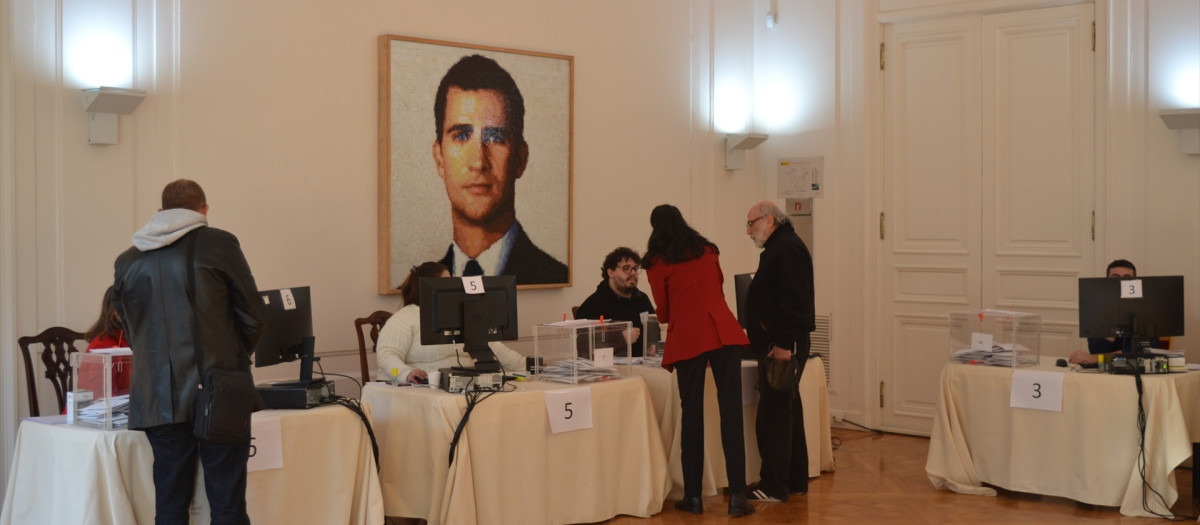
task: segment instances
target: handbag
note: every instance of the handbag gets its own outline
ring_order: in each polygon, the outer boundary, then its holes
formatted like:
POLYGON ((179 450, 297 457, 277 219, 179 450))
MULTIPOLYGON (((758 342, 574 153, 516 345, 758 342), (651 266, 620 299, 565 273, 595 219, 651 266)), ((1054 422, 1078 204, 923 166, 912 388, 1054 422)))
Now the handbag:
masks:
MULTIPOLYGON (((207 371, 197 392, 193 426, 193 436, 205 441, 233 445, 249 443, 251 436, 251 413, 265 408, 250 371, 245 369, 233 370, 214 368, 207 371)), ((188 277, 187 290, 189 301, 192 306, 192 322, 193 334, 199 333, 194 300, 194 248, 196 237, 194 232, 189 235, 186 254, 188 277)), ((200 355, 202 351, 199 337, 194 342, 196 354, 200 355)), ((242 355, 247 361, 249 356, 242 355)))
POLYGON ((759 369, 760 377, 760 389, 763 385, 779 392, 796 391, 802 372, 797 355, 793 352, 793 358, 786 360, 781 360, 773 358, 765 354, 760 359, 759 369))
POLYGON ((784 392, 795 390, 798 386, 800 374, 798 372, 798 367, 795 359, 780 360, 764 356, 760 365, 760 373, 763 376, 765 384, 775 391, 784 392))
POLYGON ((251 437, 251 417, 253 412, 262 409, 263 405, 250 371, 237 370, 211 369, 207 373, 197 394, 193 433, 198 438, 206 441, 233 445, 247 443, 251 437))

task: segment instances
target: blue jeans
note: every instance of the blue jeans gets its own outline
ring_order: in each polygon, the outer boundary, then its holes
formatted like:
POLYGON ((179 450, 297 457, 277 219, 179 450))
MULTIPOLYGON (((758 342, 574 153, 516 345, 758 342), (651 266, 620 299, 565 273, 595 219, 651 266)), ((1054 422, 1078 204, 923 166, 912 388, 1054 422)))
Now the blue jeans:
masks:
POLYGON ((164 425, 144 429, 153 451, 153 479, 156 490, 156 525, 188 525, 190 521, 190 508, 195 488, 197 457, 203 466, 205 488, 211 510, 211 525, 249 525, 250 521, 247 513, 245 495, 250 441, 234 446, 203 441, 193 435, 191 422, 164 425))

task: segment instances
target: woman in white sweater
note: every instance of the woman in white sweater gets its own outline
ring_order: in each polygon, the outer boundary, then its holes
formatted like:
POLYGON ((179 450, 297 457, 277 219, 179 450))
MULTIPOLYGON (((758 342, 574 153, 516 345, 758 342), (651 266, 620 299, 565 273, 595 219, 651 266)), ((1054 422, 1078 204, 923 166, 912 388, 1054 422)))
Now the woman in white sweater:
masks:
MULTIPOLYGON (((378 378, 391 377, 395 368, 396 376, 409 383, 427 380, 427 372, 455 366, 474 366, 474 360, 459 347, 457 351, 454 345, 421 345, 420 337, 419 282, 420 277, 450 277, 449 270, 443 265, 436 262, 426 262, 414 268, 400 287, 405 305, 390 318, 379 333, 377 345, 378 378)), ((524 369, 524 357, 499 342, 490 342, 489 345, 506 372, 524 369)))

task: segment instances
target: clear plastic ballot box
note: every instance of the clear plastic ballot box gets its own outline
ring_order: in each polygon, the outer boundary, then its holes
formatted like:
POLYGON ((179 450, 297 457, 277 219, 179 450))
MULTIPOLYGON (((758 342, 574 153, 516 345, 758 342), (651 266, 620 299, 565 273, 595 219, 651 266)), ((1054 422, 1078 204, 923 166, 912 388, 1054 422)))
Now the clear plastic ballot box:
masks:
POLYGON ((534 366, 530 372, 536 380, 576 383, 632 376, 633 360, 629 356, 632 323, 625 321, 571 320, 534 326, 534 366))
POLYGON ((113 348, 71 354, 71 362, 74 373, 74 388, 67 393, 67 417, 69 423, 105 429, 125 429, 128 424, 129 383, 132 371, 132 351, 128 348, 113 348))
MULTIPOLYGON (((647 314, 642 316, 642 322, 643 354, 648 363, 656 359, 660 363, 666 339, 667 326, 662 324, 658 320, 657 315, 653 314, 647 314)), ((659 366, 657 363, 652 366, 659 366)))
POLYGON ((951 360, 966 363, 1016 367, 1037 365, 1040 357, 1041 316, 1037 314, 990 309, 949 313, 951 360))

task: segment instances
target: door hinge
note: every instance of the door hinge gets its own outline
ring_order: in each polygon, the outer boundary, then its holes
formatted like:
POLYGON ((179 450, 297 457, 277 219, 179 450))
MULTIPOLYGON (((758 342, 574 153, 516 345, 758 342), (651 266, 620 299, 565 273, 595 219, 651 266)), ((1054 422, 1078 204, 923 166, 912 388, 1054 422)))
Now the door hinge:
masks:
POLYGON ((885 239, 885 213, 881 211, 879 221, 879 237, 881 240, 885 239))
POLYGON ((884 408, 884 384, 881 380, 879 388, 879 408, 884 408))
POLYGON ((1096 215, 1094 209, 1091 213, 1091 239, 1094 243, 1096 236, 1096 215))
POLYGON ((879 70, 885 70, 885 43, 880 43, 879 58, 879 70))
POLYGON ((1093 20, 1091 29, 1092 49, 1093 53, 1096 49, 1096 25, 1093 20))

